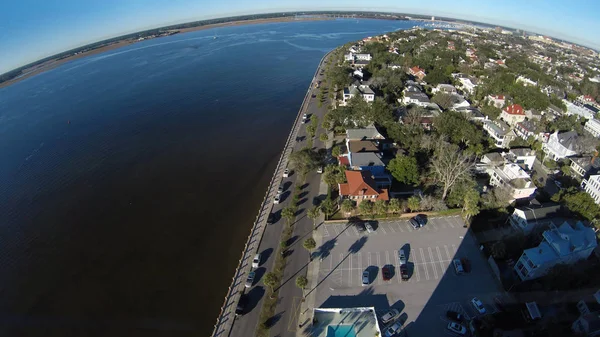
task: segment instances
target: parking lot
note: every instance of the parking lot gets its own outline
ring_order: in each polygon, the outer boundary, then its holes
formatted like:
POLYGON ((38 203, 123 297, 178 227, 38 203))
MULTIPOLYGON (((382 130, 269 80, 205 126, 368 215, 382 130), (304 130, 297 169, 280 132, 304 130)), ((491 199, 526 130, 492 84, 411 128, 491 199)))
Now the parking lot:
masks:
POLYGON ((475 296, 482 300, 488 312, 494 312, 493 299, 498 293, 498 285, 476 243, 459 216, 428 219, 424 227, 414 230, 407 220, 377 222, 372 233, 360 232, 355 227, 342 224, 327 224, 320 227, 318 233, 321 244, 316 251, 320 265, 315 307, 345 307, 374 306, 379 313, 384 312, 391 307, 401 309, 406 332, 411 336, 453 334, 445 328, 448 321, 445 316, 447 310, 458 311, 470 319, 478 314, 468 301, 475 296), (406 254, 410 279, 403 281, 399 274, 399 253, 401 248, 406 254), (471 268, 469 273, 456 275, 451 261, 457 258, 467 260, 471 268), (384 282, 381 270, 386 264, 391 270, 392 278, 384 282), (370 271, 369 285, 362 285, 362 275, 365 270, 370 271))

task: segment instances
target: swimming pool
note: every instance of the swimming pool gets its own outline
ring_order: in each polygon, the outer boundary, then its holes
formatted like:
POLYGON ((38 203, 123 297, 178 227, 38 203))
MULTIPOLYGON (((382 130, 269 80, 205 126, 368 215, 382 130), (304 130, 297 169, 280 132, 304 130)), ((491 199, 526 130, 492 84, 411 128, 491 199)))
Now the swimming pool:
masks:
POLYGON ((356 337, 356 333, 353 325, 339 325, 335 326, 328 326, 327 337, 356 337))

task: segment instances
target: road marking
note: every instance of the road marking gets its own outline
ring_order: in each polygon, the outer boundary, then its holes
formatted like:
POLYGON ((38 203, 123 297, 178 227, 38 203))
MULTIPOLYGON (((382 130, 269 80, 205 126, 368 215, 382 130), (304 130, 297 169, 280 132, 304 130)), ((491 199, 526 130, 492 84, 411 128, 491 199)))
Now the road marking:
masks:
POLYGON ((411 249, 411 256, 414 261, 414 271, 416 275, 417 281, 417 282, 420 281, 420 275, 418 269, 418 267, 416 259, 416 254, 414 249, 411 249))
POLYGON ((327 226, 323 226, 323 237, 328 237, 329 235, 329 233, 327 229, 327 226))
POLYGON ((414 230, 411 228, 411 226, 407 223, 405 224, 408 231, 411 232, 414 230))
POLYGON ((299 317, 299 315, 301 308, 302 301, 300 297, 294 297, 293 299, 292 306, 292 310, 293 312, 288 322, 288 326, 287 328, 289 332, 293 332, 297 331, 297 326, 296 321, 299 317))
POLYGON ((343 253, 340 253, 340 273, 341 271, 340 276, 340 283, 343 283, 343 272, 342 272, 344 268, 343 267, 343 253))
POLYGON ((450 227, 455 228, 455 226, 450 222, 448 223, 450 227))
POLYGON ((458 255, 457 254, 457 249, 456 245, 452 244, 452 247, 454 252, 454 256, 458 255))
POLYGON ((336 235, 339 235, 340 233, 340 231, 339 231, 337 226, 339 225, 335 224, 334 223, 333 227, 336 233, 336 235))
POLYGON ((372 252, 367 252, 367 267, 368 267, 372 266, 371 253, 372 252))
POLYGON ((381 231, 383 231, 383 234, 387 234, 387 233, 384 228, 382 224, 381 226, 379 226, 381 231))
POLYGON ((445 267, 443 260, 439 247, 436 246, 436 250, 439 258, 439 262, 441 267, 442 273, 442 277, 444 273, 445 268, 446 270, 446 265, 445 267))
POLYGON ((389 229, 394 233, 396 233, 395 229, 394 229, 392 224, 389 224, 389 229))
POLYGON ((403 231, 402 227, 400 223, 396 224, 398 225, 398 230, 399 228, 400 232, 404 232, 404 229, 403 231))
POLYGON ((386 249, 386 265, 389 265, 390 264, 389 253, 386 249))
POLYGON ((428 247, 428 249, 429 255, 431 260, 430 260, 434 274, 435 279, 439 279, 438 278, 437 270, 435 266, 435 261, 432 252, 431 247, 428 247))
MULTIPOLYGON (((380 258, 380 252, 376 252, 377 260, 377 265, 381 267, 380 258)), ((378 279, 378 283, 379 285, 381 284, 383 280, 382 280, 383 278, 382 273, 378 273, 381 274, 381 277, 378 276, 377 279, 378 279)))
POLYGON ((351 235, 348 229, 347 228, 343 228, 344 232, 345 232, 346 236, 350 237, 351 235))
MULTIPOLYGON (((398 252, 399 251, 395 250, 393 252, 395 259, 394 257, 397 274, 399 272, 400 264, 398 252)), ((397 277, 397 280, 400 285, 401 282, 401 278, 399 277, 397 277)))
POLYGON ((355 226, 352 226, 352 227, 353 230, 358 237, 359 233, 355 226))
POLYGON ((419 248, 420 252, 423 262, 425 272, 426 280, 429 280, 429 275, 425 258, 422 248, 419 248))
POLYGON ((445 244, 444 246, 448 260, 451 260, 452 258, 450 255, 448 248, 447 244, 446 246, 445 244))

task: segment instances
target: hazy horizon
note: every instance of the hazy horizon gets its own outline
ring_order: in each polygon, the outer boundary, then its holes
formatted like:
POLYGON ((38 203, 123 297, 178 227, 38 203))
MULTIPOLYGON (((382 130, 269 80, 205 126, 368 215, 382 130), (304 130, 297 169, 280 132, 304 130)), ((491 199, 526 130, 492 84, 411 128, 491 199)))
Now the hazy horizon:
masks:
POLYGON ((406 3, 395 3, 390 0, 381 0, 378 7, 367 8, 356 6, 362 3, 355 0, 343 1, 331 0, 325 5, 315 0, 301 1, 291 0, 286 7, 270 6, 271 1, 264 0, 248 4, 238 0, 232 0, 225 3, 187 0, 179 0, 166 3, 157 0, 128 2, 124 4, 116 0, 100 2, 82 3, 72 0, 35 3, 31 0, 24 0, 16 4, 0 5, 0 73, 4 73, 46 57, 106 39, 150 29, 187 22, 240 15, 298 11, 369 11, 440 16, 462 20, 474 21, 529 31, 550 36, 596 49, 600 49, 600 39, 594 32, 600 30, 600 23, 594 16, 600 12, 600 3, 589 4, 584 0, 568 2, 555 1, 523 3, 515 0, 508 0, 500 5, 479 3, 475 0, 460 0, 449 4, 441 0, 430 0, 430 9, 414 7, 406 3))

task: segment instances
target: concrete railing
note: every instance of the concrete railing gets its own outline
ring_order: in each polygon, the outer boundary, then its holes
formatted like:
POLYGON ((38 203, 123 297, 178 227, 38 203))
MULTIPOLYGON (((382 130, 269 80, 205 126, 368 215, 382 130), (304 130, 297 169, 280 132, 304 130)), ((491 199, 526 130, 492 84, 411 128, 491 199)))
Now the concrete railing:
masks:
POLYGON ((245 245, 242 254, 230 285, 227 292, 223 306, 222 306, 211 337, 225 336, 229 336, 235 320, 235 308, 241 294, 244 286, 240 280, 244 280, 244 277, 247 271, 247 261, 253 257, 258 251, 266 225, 266 217, 271 211, 273 205, 269 197, 279 184, 282 178, 282 174, 281 170, 287 167, 289 154, 291 153, 295 144, 295 140, 301 125, 301 117, 306 109, 311 98, 311 92, 322 65, 326 58, 331 54, 330 50, 321 60, 314 75, 295 120, 291 131, 287 139, 283 150, 262 202, 260 209, 245 245))

